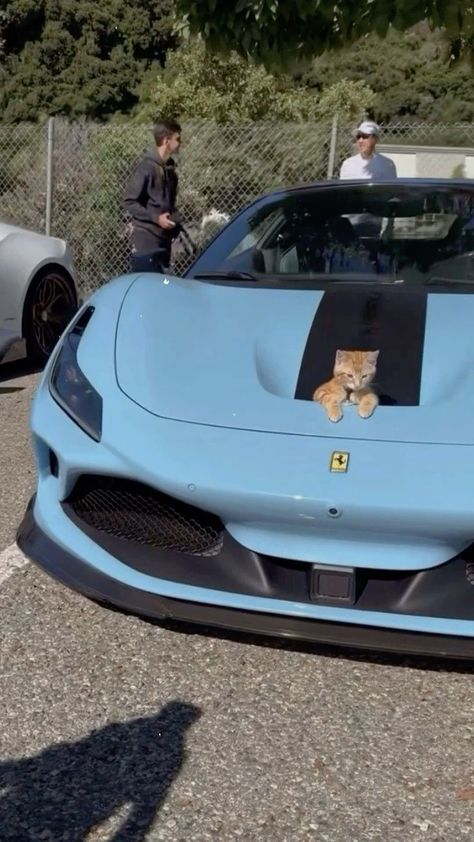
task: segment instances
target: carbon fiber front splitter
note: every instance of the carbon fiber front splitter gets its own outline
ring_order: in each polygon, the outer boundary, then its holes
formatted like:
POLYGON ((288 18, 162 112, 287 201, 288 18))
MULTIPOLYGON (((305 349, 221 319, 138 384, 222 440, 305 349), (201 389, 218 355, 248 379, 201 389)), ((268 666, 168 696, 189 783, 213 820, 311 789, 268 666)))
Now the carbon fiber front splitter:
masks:
POLYGON ((36 525, 31 502, 17 533, 17 544, 25 554, 50 574, 68 586, 98 601, 110 603, 128 612, 165 621, 175 620, 243 632, 367 650, 474 660, 474 638, 420 633, 352 624, 339 623, 242 610, 163 597, 128 586, 103 574, 59 547, 36 525))

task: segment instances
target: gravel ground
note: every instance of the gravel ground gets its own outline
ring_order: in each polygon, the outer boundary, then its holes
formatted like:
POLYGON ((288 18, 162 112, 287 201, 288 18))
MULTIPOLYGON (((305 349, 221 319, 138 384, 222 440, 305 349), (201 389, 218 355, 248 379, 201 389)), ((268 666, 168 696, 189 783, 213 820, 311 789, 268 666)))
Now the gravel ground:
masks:
POLYGON ((26 362, 18 360, 0 366, 0 499, 0 551, 10 545, 15 539, 16 529, 34 488, 34 466, 31 452, 28 422, 31 400, 40 374, 32 373, 26 362))
MULTIPOLYGON (((16 570, 0 587, 2 630, 0 646, 0 842, 64 842, 191 840, 311 840, 336 842, 474 839, 474 731, 472 670, 466 665, 390 657, 370 657, 343 652, 202 631, 189 627, 167 628, 97 605, 62 587, 31 564, 16 570)), ((35 377, 17 366, 0 384, 0 420, 2 432, 1 537, 3 547, 10 545, 33 483, 26 420, 35 377)))

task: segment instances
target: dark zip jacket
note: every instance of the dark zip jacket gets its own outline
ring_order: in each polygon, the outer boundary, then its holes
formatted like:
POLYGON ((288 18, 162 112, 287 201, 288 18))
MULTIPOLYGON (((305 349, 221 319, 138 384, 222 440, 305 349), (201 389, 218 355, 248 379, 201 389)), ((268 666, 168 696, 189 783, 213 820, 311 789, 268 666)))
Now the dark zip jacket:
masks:
POLYGON ((124 208, 132 217, 134 236, 135 241, 152 238, 169 242, 173 239, 173 231, 161 228, 158 224, 158 217, 163 213, 175 214, 178 179, 173 159, 163 162, 157 150, 153 149, 148 152, 138 164, 127 182, 124 195, 124 208))

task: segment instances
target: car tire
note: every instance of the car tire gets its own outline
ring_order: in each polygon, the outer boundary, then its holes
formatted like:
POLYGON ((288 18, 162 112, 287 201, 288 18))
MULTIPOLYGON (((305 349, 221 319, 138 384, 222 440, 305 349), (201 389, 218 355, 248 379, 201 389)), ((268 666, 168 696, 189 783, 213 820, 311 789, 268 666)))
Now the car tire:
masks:
POLYGON ((41 365, 45 363, 59 338, 77 309, 77 296, 73 280, 66 270, 59 266, 51 265, 41 269, 34 277, 30 284, 25 301, 23 313, 23 333, 26 343, 26 351, 28 359, 35 364, 41 365))

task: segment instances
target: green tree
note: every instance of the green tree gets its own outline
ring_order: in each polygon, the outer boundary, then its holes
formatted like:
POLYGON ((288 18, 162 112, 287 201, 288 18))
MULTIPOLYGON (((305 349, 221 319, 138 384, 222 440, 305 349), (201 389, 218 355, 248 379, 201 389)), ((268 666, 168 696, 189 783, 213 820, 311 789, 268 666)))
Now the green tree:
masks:
POLYGON ((201 41, 188 42, 169 54, 165 67, 158 75, 150 72, 142 87, 141 100, 135 116, 141 121, 151 121, 157 113, 173 115, 183 119, 210 119, 219 123, 269 121, 299 122, 331 118, 336 112, 347 119, 363 117, 372 105, 375 93, 361 81, 341 80, 326 88, 321 94, 304 82, 298 84, 288 76, 281 74, 272 74, 260 65, 255 65, 233 51, 226 57, 208 52, 201 41))
POLYGON ((317 57, 300 77, 302 83, 320 93, 343 77, 368 84, 375 93, 370 109, 373 116, 383 123, 400 120, 413 122, 419 120, 439 122, 471 121, 473 113, 474 85, 471 69, 465 62, 450 63, 450 48, 444 32, 431 32, 426 24, 417 26, 407 33, 401 33, 391 28, 384 39, 376 35, 365 36, 354 44, 337 52, 330 52, 317 57))
POLYGON ((142 87, 141 102, 137 113, 140 120, 152 120, 156 113, 172 115, 184 119, 206 118, 220 122, 250 122, 262 120, 286 120, 293 121, 313 119, 317 113, 318 96, 304 85, 296 85, 291 78, 280 74, 276 77, 260 66, 256 66, 233 51, 226 57, 208 52, 200 40, 186 43, 168 56, 165 67, 160 73, 150 72, 142 87))
POLYGON ((471 123, 474 119, 474 83, 471 68, 461 65, 447 70, 441 66, 433 68, 427 67, 418 77, 410 92, 411 96, 410 104, 412 113, 416 113, 419 120, 448 124, 459 122, 466 122, 471 123))
POLYGON ((391 22, 396 29, 405 30, 422 20, 427 19, 432 27, 444 27, 458 52, 461 47, 468 48, 472 45, 474 34, 474 10, 470 0, 455 3, 436 0, 423 0, 419 3, 409 0, 360 0, 356 2, 335 2, 331 0, 242 0, 232 4, 225 0, 178 0, 178 10, 185 15, 186 26, 191 33, 202 33, 211 48, 227 51, 234 49, 272 65, 293 60, 297 57, 309 58, 329 48, 344 46, 369 33, 385 36, 391 22))
POLYGON ((154 64, 159 68, 168 49, 176 44, 176 36, 172 33, 174 0, 103 0, 100 4, 91 0, 10 0, 0 19, 0 47, 3 57, 0 73, 0 115, 4 122, 35 120, 46 114, 61 114, 75 118, 83 116, 101 119, 117 112, 130 110, 138 98, 137 91, 144 73, 154 64))
POLYGON ((318 112, 321 117, 331 117, 336 114, 346 120, 358 120, 365 116, 368 111, 372 109, 376 96, 369 86, 361 80, 354 81, 347 78, 343 78, 324 88, 318 104, 318 112))

